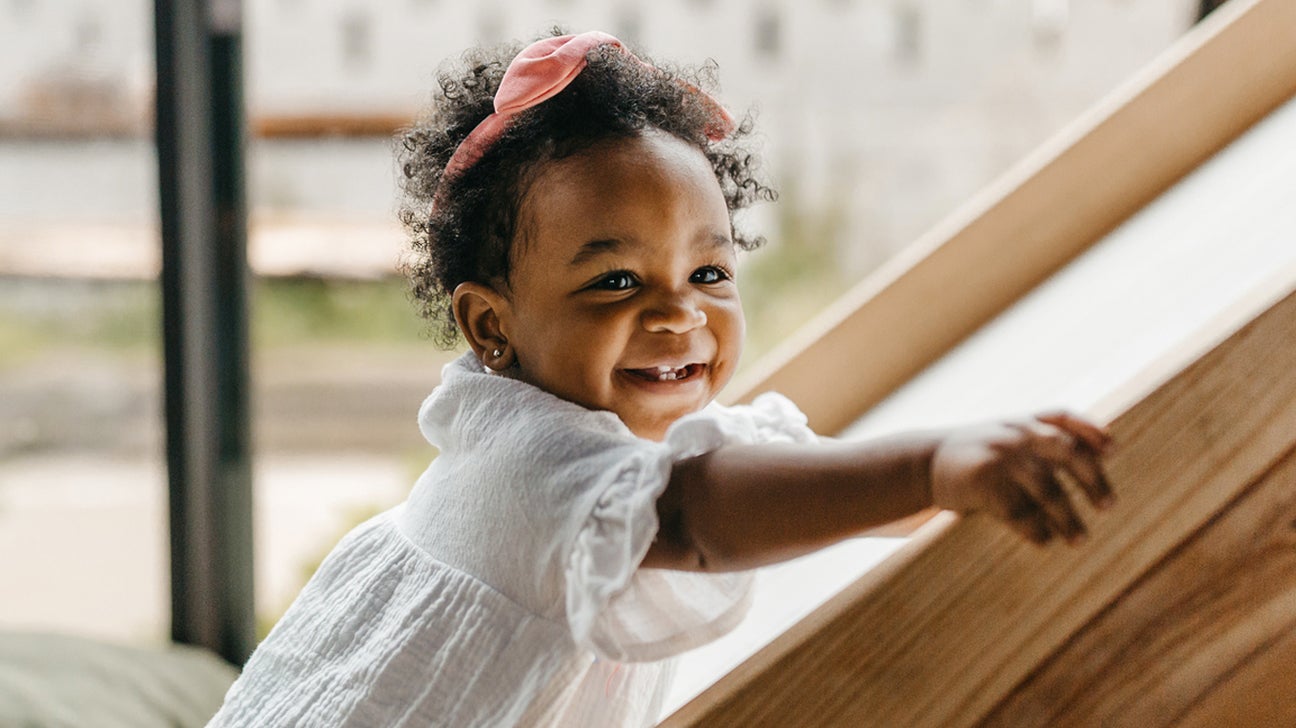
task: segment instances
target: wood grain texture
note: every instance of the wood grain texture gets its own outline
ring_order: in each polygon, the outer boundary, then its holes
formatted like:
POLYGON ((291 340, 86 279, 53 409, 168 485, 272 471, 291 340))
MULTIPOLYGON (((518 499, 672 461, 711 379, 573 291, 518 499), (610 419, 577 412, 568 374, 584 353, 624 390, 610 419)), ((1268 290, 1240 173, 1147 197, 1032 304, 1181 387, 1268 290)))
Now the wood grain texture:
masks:
POLYGON ((1274 646, 1296 635, 1296 453, 1289 452, 1282 462, 1135 583, 1006 698, 979 724, 984 728, 1119 726, 1154 728, 1183 725, 1186 715, 1223 715, 1215 725, 1296 725, 1296 662, 1275 670, 1290 650, 1274 646), (1237 711, 1254 712, 1258 709, 1284 713, 1279 721, 1237 723, 1237 711), (1286 706, 1274 702, 1287 697, 1286 706))
POLYGON ((1080 253, 1296 92, 1296 4, 1288 0, 1234 0, 1188 34, 1150 67, 843 298, 760 363, 725 395, 727 401, 746 401, 762 391, 779 391, 798 403, 817 432, 834 434, 1080 253))
POLYGON ((1238 312, 1240 329, 1160 387, 1129 407, 1110 424, 1119 447, 1106 463, 1121 500, 1113 511, 1090 517, 1092 540, 1082 548, 1034 548, 982 518, 957 519, 946 514, 926 526, 898 555, 856 582, 668 719, 664 725, 745 726, 971 726, 981 720, 1077 632, 1279 461, 1296 443, 1296 296, 1287 280, 1280 301, 1265 311, 1238 312))
POLYGON ((1232 726, 1251 728, 1265 726, 1288 726, 1296 723, 1296 628, 1289 631, 1241 666, 1182 716, 1178 728, 1217 728, 1232 726))

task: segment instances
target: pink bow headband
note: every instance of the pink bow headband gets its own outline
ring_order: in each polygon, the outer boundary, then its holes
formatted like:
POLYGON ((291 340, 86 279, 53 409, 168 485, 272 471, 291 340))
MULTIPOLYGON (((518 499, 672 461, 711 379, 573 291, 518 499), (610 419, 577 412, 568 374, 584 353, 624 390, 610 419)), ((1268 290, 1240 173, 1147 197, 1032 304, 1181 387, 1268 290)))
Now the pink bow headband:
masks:
MULTIPOLYGON (((617 37, 598 31, 590 31, 581 34, 559 36, 540 40, 524 48, 509 64, 494 97, 494 112, 481 121, 459 145, 446 166, 444 178, 456 176, 475 164, 505 131, 511 117, 556 95, 568 86, 587 65, 586 55, 591 49, 607 44, 621 49, 631 58, 650 68, 628 51, 617 37)), ((714 141, 726 138, 735 128, 734 120, 721 104, 708 94, 689 85, 714 112, 714 122, 706 131, 707 137, 714 141)))

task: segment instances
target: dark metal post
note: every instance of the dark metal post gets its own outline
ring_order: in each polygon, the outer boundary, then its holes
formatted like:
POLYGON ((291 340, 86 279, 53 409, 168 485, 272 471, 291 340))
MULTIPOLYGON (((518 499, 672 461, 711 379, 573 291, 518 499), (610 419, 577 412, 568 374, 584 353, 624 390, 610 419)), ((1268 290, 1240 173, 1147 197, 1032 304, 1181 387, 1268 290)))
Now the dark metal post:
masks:
POLYGON ((247 320, 246 212, 243 157, 244 131, 241 71, 241 9, 239 0, 155 0, 157 90, 156 129, 161 217, 166 436, 170 499, 172 639, 210 648, 234 664, 243 664, 254 646, 247 320))

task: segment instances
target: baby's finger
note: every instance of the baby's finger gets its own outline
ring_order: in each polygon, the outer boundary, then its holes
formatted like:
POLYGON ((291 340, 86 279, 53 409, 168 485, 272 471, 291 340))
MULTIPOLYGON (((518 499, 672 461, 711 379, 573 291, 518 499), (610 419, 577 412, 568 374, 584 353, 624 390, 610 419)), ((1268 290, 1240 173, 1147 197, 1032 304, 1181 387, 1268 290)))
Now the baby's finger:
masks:
POLYGON ((1036 419, 1062 429, 1079 438, 1096 452, 1103 452, 1110 446, 1112 439, 1108 431, 1082 418, 1065 411, 1055 411, 1037 415, 1036 419))
POLYGON ((1101 463, 1096 454, 1086 448, 1078 455, 1060 466, 1079 486, 1093 505, 1100 509, 1106 509, 1114 504, 1115 496, 1101 463))
POLYGON ((1028 463, 1022 463, 1014 472, 1014 477, 1028 497, 1034 501, 1045 518, 1050 529, 1064 537, 1069 543, 1076 544, 1085 539, 1086 531, 1083 523, 1078 516, 1068 495, 1057 478, 1052 468, 1042 461, 1033 461, 1028 463))
POLYGON ((1034 458, 1046 461, 1053 467, 1059 467, 1075 458, 1081 442, 1077 437, 1061 427, 1041 421, 1028 420, 1023 422, 1008 423, 1010 427, 1017 429, 1026 439, 1027 453, 1034 458))
POLYGON ((1063 471, 1075 481, 1085 493, 1090 502, 1100 508, 1108 508, 1114 501, 1114 494, 1102 469, 1099 451, 1090 446, 1089 442, 1059 425, 1041 420, 1025 425, 1019 425, 1020 430, 1028 435, 1031 451, 1051 463, 1052 467, 1063 471))
POLYGON ((1004 484, 1005 491, 1001 497, 1002 510, 998 515, 1009 527, 1025 540, 1041 546, 1046 544, 1051 540, 1053 533, 1043 512, 1035 501, 1028 497, 1025 492, 1009 484, 1004 484))

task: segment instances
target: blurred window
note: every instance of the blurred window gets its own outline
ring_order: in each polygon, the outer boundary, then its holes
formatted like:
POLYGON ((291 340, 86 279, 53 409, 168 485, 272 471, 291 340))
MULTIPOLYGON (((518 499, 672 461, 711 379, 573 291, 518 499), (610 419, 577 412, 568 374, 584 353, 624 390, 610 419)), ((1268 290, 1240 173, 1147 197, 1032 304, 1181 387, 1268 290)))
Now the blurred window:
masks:
POLYGON ((893 57, 898 65, 907 67, 916 65, 921 61, 922 45, 922 16, 920 8, 914 3, 906 1, 895 5, 892 10, 893 36, 893 57))
POLYGON ((92 14, 84 14, 77 19, 74 33, 76 53, 80 56, 87 57, 92 57, 99 52, 103 39, 103 26, 101 18, 92 14))
POLYGON ((631 47, 638 47, 641 42, 643 26, 642 14, 639 8, 632 4, 622 4, 618 9, 614 23, 615 35, 631 47))
POLYGON ((477 35, 477 42, 485 44, 495 44, 504 40, 505 30, 505 25, 502 13, 499 9, 493 6, 478 6, 476 19, 477 35))
POLYGON ((778 8, 766 5, 756 11, 754 40, 756 55, 767 60, 777 59, 781 52, 782 36, 782 21, 778 8))
POLYGON ((1049 55, 1055 54, 1062 42, 1069 20, 1069 0, 1031 0, 1031 23, 1033 43, 1036 50, 1042 54, 1049 55))
POLYGON ((373 24, 371 15, 361 11, 351 11, 342 18, 341 25, 341 43, 343 59, 346 66, 355 70, 365 70, 372 64, 373 43, 373 24))

